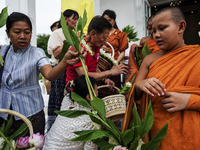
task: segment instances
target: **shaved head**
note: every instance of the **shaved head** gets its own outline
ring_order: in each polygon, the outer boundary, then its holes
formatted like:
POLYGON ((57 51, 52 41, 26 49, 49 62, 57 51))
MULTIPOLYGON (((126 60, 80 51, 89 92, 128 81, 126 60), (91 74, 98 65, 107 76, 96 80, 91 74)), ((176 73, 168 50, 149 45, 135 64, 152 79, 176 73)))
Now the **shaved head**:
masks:
POLYGON ((167 11, 170 11, 171 13, 171 19, 176 23, 178 23, 183 20, 186 21, 185 18, 185 17, 183 13, 180 8, 176 7, 167 7, 163 9, 161 9, 161 10, 157 12, 155 16, 167 11))
POLYGON ((147 21, 148 22, 152 22, 152 20, 154 16, 155 15, 153 15, 149 17, 147 21))

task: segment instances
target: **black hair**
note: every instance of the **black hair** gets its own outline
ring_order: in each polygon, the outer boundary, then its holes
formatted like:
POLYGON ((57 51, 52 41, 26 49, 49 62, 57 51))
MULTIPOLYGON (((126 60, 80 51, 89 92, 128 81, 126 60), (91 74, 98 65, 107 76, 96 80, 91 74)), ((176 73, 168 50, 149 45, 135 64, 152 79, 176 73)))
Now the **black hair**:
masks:
POLYGON ((73 19, 77 16, 79 19, 79 15, 76 11, 69 9, 68 9, 64 11, 63 14, 64 16, 68 18, 72 16, 73 14, 73 19))
POLYGON ((176 7, 167 7, 165 8, 164 8, 159 11, 155 14, 155 16, 162 13, 162 12, 169 11, 171 12, 171 19, 176 23, 178 23, 182 20, 186 21, 184 14, 180 8, 176 7))
POLYGON ((60 21, 57 21, 55 22, 50 26, 51 32, 53 28, 57 26, 59 29, 60 27, 59 28, 60 21))
POLYGON ((32 24, 29 17, 26 15, 22 13, 16 12, 11 13, 7 18, 6 23, 6 28, 8 32, 9 32, 12 26, 15 22, 21 21, 25 21, 30 27, 31 33, 32 31, 32 24))
POLYGON ((104 11, 102 15, 102 16, 107 15, 112 19, 114 19, 115 21, 114 28, 117 29, 118 29, 118 27, 116 23, 116 14, 113 10, 111 10, 108 9, 104 11))
POLYGON ((96 31, 98 35, 102 33, 103 33, 104 29, 109 29, 109 31, 112 27, 112 26, 106 19, 101 16, 97 16, 93 17, 93 18, 90 22, 89 26, 88 27, 88 33, 89 35, 91 31, 94 30, 96 31))
MULTIPOLYGON (((73 92, 74 92, 80 96, 85 99, 86 97, 89 93, 89 92, 85 78, 85 75, 82 75, 74 79, 73 85, 74 84, 73 88, 73 92)), ((96 83, 95 79, 93 77, 89 77, 90 80, 93 87, 94 89, 94 86, 96 83)))
POLYGON ((153 15, 149 17, 147 21, 148 22, 152 22, 154 15, 153 15))

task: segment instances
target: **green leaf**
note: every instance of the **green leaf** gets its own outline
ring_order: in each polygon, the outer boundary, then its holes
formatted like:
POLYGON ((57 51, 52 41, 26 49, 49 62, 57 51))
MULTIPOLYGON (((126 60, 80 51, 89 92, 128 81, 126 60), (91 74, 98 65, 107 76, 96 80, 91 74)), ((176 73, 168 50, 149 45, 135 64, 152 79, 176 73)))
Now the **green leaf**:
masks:
POLYGON ((139 50, 137 46, 136 47, 136 51, 135 49, 136 57, 136 62, 138 67, 138 71, 139 70, 142 60, 139 54, 139 50))
POLYGON ((153 150, 156 150, 160 144, 162 140, 162 138, 166 137, 168 126, 168 121, 159 132, 155 135, 153 139, 151 139, 148 143, 143 145, 142 148, 142 150, 151 150, 149 149, 153 150))
POLYGON ((6 136, 8 136, 10 132, 10 128, 13 122, 13 120, 12 116, 11 116, 8 121, 5 127, 5 128, 2 133, 6 136))
POLYGON ((113 150, 113 148, 117 145, 113 145, 109 144, 111 145, 105 145, 105 146, 100 149, 102 150, 113 150))
POLYGON ((153 124, 154 118, 152 107, 151 101, 150 101, 148 106, 146 114, 143 120, 142 119, 142 124, 143 130, 142 128, 141 138, 143 138, 150 130, 153 124))
POLYGON ((75 30, 76 33, 80 31, 81 29, 82 31, 82 17, 80 16, 77 22, 77 24, 74 30, 75 30))
POLYGON ((87 108, 92 109, 92 108, 86 100, 74 92, 71 92, 71 98, 74 100, 79 104, 87 108))
POLYGON ((134 137, 133 135, 134 133, 134 128, 130 128, 132 129, 128 129, 123 132, 121 136, 122 141, 124 144, 125 145, 126 145, 132 141, 134 137))
POLYGON ((0 53, 0 62, 2 67, 4 65, 4 61, 0 53))
POLYGON ((108 143, 108 142, 101 138, 97 138, 99 139, 95 139, 91 141, 96 145, 101 148, 102 147, 106 146, 107 145, 112 145, 108 143))
POLYGON ((70 118, 75 118, 82 115, 88 115, 88 112, 87 111, 75 110, 65 110, 61 111, 56 111, 54 112, 62 116, 70 118))
MULTIPOLYGON (((134 139, 134 140, 131 144, 129 150, 136 150, 137 146, 138 148, 138 144, 140 137, 139 135, 138 137, 134 139)), ((150 150, 150 149, 149 148, 149 150, 150 150)))
POLYGON ((69 44, 70 45, 74 48, 79 52, 80 52, 80 49, 78 49, 77 50, 78 44, 80 48, 80 44, 79 39, 77 44, 77 40, 78 38, 76 34, 76 33, 71 30, 66 24, 66 22, 63 14, 61 12, 61 24, 64 35, 66 39, 69 44))
POLYGON ((99 97, 94 97, 94 98, 91 102, 91 104, 93 107, 104 121, 106 121, 105 105, 102 99, 98 98, 99 97))
POLYGON ((109 125, 115 132, 116 134, 120 135, 121 133, 120 132, 116 127, 112 120, 108 119, 106 119, 106 121, 109 125))
POLYGON ((0 28, 4 26, 6 23, 6 21, 8 16, 7 7, 6 7, 4 8, 3 8, 0 14, 0 28))
POLYGON ((82 30, 84 28, 87 22, 87 12, 85 8, 84 10, 82 22, 82 30))
POLYGON ((134 108, 133 106, 132 112, 133 110, 133 121, 135 126, 137 126, 135 129, 135 137, 138 137, 136 136, 141 135, 142 131, 142 123, 138 113, 135 106, 134 108))
POLYGON ((28 127, 26 123, 23 123, 14 134, 9 137, 9 139, 15 139, 16 141, 16 137, 17 138, 23 134, 24 134, 25 131, 27 134, 28 128, 28 127))
POLYGON ((102 126, 105 126, 105 124, 100 120, 93 115, 94 116, 90 115, 90 117, 92 121, 93 122, 94 122, 102 126))
POLYGON ((151 51, 150 51, 147 43, 147 41, 142 49, 142 53, 143 59, 148 55, 151 54, 151 51))
POLYGON ((106 136, 104 137, 113 137, 105 131, 103 130, 87 130, 85 131, 79 131, 73 132, 78 135, 79 135, 79 136, 70 140, 71 141, 86 141, 84 142, 91 140, 92 140, 106 136))
POLYGON ((68 50, 70 46, 68 42, 65 40, 64 39, 63 44, 64 42, 62 50, 60 55, 59 62, 61 62, 61 61, 64 57, 68 50))

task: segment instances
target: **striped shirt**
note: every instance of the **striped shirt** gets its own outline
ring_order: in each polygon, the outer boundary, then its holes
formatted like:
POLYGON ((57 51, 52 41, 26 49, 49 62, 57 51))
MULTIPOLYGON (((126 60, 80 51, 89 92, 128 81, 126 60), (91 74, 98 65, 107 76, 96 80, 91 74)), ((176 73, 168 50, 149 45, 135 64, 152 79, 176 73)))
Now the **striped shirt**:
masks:
MULTIPOLYGON (((39 73, 40 75, 39 69, 43 66, 50 63, 44 52, 41 48, 37 48, 30 45, 26 48, 24 49, 20 49, 15 53, 13 49, 13 46, 11 45, 7 54, 6 59, 4 65, 4 69, 2 77, 2 84, 0 88, 0 108, 9 109, 12 105, 12 109, 22 114, 27 117, 29 117, 35 114, 40 111, 44 108, 44 102, 42 97, 41 90, 39 84, 39 73)), ((0 50, 2 57, 4 56, 5 50, 7 46, 2 46, 0 50)), ((0 116, 6 120, 6 119, 8 115, 1 112, 0 116)), ((16 120, 19 120, 19 118, 15 117, 16 120)))

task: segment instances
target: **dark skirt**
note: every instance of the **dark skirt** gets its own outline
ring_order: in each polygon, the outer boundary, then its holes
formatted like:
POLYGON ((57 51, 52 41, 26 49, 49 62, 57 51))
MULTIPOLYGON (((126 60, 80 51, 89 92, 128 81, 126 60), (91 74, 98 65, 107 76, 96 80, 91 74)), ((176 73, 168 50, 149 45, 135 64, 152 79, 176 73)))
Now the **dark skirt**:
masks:
POLYGON ((61 77, 56 80, 52 82, 51 83, 49 98, 48 105, 48 113, 47 126, 47 130, 48 132, 54 122, 57 116, 57 114, 53 111, 57 111, 60 110, 61 104, 64 97, 64 90, 66 83, 65 85, 66 75, 66 71, 61 77))
MULTIPOLYGON (((34 133, 38 133, 38 132, 43 135, 44 135, 45 125, 45 117, 44 112, 42 109, 41 111, 30 117, 28 117, 31 122, 33 127, 33 131, 34 133)), ((14 120, 16 119, 12 116, 13 118, 13 122, 11 126, 10 130, 13 129, 13 130, 10 135, 12 135, 16 130, 17 132, 18 128, 25 122, 22 120, 14 120)), ((6 121, 2 118, 0 118, 0 126, 2 126, 2 124, 6 121)), ((30 136, 29 130, 25 136, 30 136)), ((11 116, 12 115, 10 115, 8 115, 8 121, 11 116)), ((6 123, 7 125, 7 120, 6 123)))

